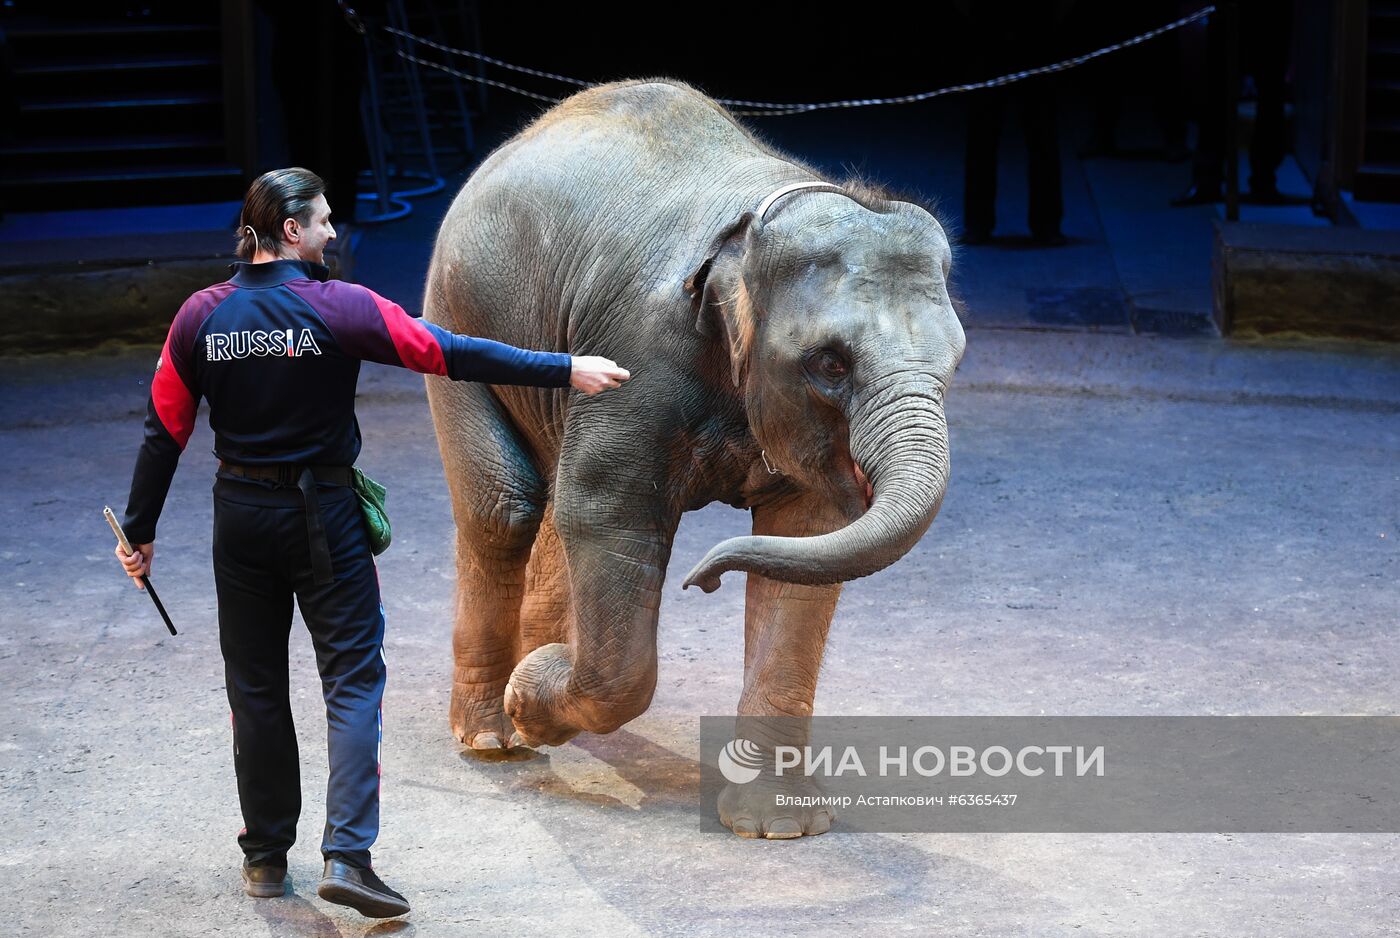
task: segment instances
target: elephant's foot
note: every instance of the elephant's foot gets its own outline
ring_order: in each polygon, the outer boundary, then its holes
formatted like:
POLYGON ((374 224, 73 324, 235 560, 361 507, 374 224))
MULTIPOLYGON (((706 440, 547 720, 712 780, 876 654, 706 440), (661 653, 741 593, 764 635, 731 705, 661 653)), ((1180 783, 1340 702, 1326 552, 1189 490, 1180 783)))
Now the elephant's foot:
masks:
POLYGON ((567 687, 572 666, 568 646, 561 643, 551 643, 536 648, 516 666, 504 690, 504 710, 524 746, 561 745, 581 731, 569 718, 567 687))
POLYGON ((505 711, 503 697, 503 683, 489 685, 454 683, 450 707, 450 721, 453 734, 456 739, 470 749, 482 751, 497 751, 526 745, 519 733, 514 732, 511 722, 505 711))
POLYGON ((760 777, 751 782, 741 784, 727 783, 717 798, 718 813, 721 822, 739 836, 747 838, 788 839, 824 833, 829 830, 836 817, 836 810, 828 805, 803 804, 805 800, 821 797, 823 791, 808 778, 777 779, 760 777), (798 799, 797 804, 779 803, 779 796, 798 799))

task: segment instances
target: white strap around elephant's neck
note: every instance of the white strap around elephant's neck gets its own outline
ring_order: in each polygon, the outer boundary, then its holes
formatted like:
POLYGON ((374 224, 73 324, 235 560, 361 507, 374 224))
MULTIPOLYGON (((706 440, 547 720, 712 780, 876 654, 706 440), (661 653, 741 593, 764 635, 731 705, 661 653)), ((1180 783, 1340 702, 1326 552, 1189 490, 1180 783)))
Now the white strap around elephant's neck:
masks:
POLYGON ((755 212, 756 218, 760 224, 764 221, 766 214, 779 199, 793 192, 806 189, 818 189, 837 192, 845 194, 845 190, 838 186, 830 183, 819 181, 806 181, 787 185, 776 190, 768 195, 759 205, 755 212))

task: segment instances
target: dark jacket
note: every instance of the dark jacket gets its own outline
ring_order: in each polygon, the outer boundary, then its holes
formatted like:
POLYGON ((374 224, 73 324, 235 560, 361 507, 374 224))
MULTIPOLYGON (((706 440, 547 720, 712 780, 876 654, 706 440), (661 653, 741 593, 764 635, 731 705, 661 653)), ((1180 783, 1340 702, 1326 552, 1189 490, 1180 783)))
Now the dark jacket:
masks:
POLYGON ((152 381, 143 443, 138 456, 123 528, 132 544, 151 543, 177 462, 192 432, 199 398, 208 398, 216 455, 227 462, 248 465, 352 465, 360 451, 361 439, 353 405, 361 360, 401 366, 420 372, 489 383, 561 387, 569 385, 571 358, 568 354, 530 351, 487 339, 455 334, 407 315, 402 308, 362 286, 327 279, 326 267, 304 261, 281 260, 262 264, 239 263, 233 278, 192 295, 182 306, 172 324, 152 381))

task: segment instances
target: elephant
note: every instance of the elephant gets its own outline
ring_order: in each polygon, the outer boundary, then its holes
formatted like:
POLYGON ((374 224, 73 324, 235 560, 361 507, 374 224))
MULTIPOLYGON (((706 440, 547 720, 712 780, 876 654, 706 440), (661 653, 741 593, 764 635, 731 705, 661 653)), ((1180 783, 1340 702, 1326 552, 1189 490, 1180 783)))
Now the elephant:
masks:
MULTIPOLYGON (((944 398, 966 343, 948 289, 951 249, 943 228, 929 211, 859 180, 836 182, 760 141, 717 102, 684 82, 659 77, 593 86, 555 105, 490 154, 463 185, 439 227, 425 291, 424 318, 444 328, 538 349, 607 356, 633 373, 621 389, 592 397, 563 390, 425 379, 455 520, 457 573, 450 722, 455 738, 473 750, 562 744, 579 732, 610 733, 647 710, 656 687, 658 610, 674 536, 682 514, 717 501, 752 511, 752 535, 728 539, 711 549, 683 582, 713 592, 727 571, 747 572, 744 674, 738 717, 799 716, 799 730, 746 729, 761 747, 804 743, 826 640, 842 583, 884 569, 915 546, 940 509, 950 470, 944 398)), ((835 818, 830 808, 778 808, 755 787, 727 787, 719 797, 720 821, 741 836, 783 839, 824 832, 835 818)))

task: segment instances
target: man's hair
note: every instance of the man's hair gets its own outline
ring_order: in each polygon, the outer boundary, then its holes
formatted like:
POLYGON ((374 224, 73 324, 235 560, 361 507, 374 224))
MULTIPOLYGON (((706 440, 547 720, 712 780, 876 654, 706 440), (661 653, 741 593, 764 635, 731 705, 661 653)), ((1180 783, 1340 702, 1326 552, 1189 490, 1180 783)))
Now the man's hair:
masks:
POLYGON ((259 249, 272 254, 277 254, 285 218, 291 217, 304 225, 309 224, 313 199, 325 192, 325 183, 316 173, 304 168, 292 167, 266 172, 254 181, 246 194, 240 214, 236 253, 242 260, 251 260, 259 249))

